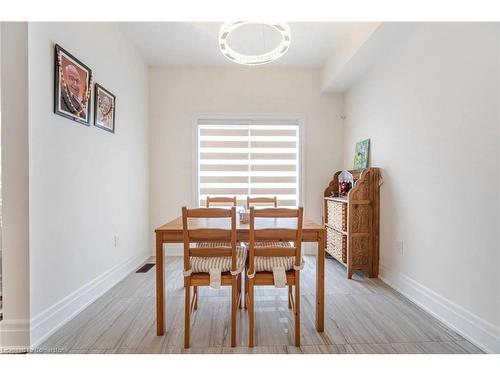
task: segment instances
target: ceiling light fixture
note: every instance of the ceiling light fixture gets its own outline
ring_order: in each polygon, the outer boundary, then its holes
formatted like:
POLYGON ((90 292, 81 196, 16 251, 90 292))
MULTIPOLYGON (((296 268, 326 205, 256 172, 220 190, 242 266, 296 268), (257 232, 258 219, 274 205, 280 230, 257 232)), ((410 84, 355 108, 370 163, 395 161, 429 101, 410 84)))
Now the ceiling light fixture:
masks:
POLYGON ((285 54, 289 49, 291 41, 291 35, 290 28, 287 23, 283 22, 276 23, 260 22, 249 22, 242 21, 238 22, 234 22, 224 23, 219 32, 219 47, 223 55, 232 62, 244 65, 260 65, 272 62, 285 54), (259 24, 269 26, 273 28, 281 34, 281 41, 277 47, 270 51, 259 55, 247 55, 239 53, 234 50, 229 46, 228 41, 229 35, 237 29, 247 24, 259 24))

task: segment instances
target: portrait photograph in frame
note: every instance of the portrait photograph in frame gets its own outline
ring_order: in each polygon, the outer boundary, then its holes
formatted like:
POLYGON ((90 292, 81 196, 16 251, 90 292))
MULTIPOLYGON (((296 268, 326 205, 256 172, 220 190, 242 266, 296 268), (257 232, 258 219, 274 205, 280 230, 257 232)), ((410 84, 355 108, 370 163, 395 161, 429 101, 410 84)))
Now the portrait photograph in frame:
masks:
POLYGON ((54 113, 88 126, 90 125, 90 99, 92 87, 92 70, 60 46, 56 44, 55 49, 54 109, 54 113))
POLYGON ((110 132, 113 133, 115 132, 115 119, 116 99, 115 95, 110 92, 100 85, 96 83, 95 85, 94 98, 94 124, 95 126, 110 132))

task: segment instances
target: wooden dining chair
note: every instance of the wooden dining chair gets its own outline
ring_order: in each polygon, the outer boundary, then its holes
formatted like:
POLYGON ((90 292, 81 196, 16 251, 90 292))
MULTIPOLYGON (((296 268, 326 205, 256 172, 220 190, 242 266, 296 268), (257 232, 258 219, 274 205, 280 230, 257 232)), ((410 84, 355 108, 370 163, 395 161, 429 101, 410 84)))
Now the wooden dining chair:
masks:
POLYGON ((229 203, 234 207, 238 206, 237 205, 237 198, 236 196, 232 197, 213 197, 207 196, 206 201, 206 207, 209 208, 211 204, 221 205, 222 204, 229 203))
POLYGON ((278 208, 256 209, 251 206, 250 211, 249 242, 247 272, 245 276, 245 299, 249 317, 249 347, 254 347, 254 287, 262 285, 274 285, 278 287, 288 287, 288 307, 293 309, 295 322, 295 345, 300 347, 300 271, 303 266, 303 260, 301 254, 301 250, 303 215, 303 208, 293 209, 278 208), (256 227, 256 218, 278 219, 276 226, 260 224, 256 227), (280 219, 285 226, 279 227, 280 219))
POLYGON ((241 274, 245 265, 247 250, 243 247, 237 246, 236 237, 236 208, 232 206, 230 210, 222 208, 205 208, 189 209, 183 206, 182 213, 184 252, 184 268, 185 306, 185 349, 190 347, 190 316, 198 307, 198 286, 209 286, 216 288, 223 286, 231 286, 231 347, 236 346, 236 322, 237 312, 242 300, 241 289, 241 274), (223 227, 196 228, 196 219, 213 219, 217 226, 223 227), (199 244, 219 244, 215 246, 204 246, 199 244), (193 295, 191 299, 191 287, 193 287, 193 295))
MULTIPOLYGON (((211 205, 215 205, 221 207, 236 207, 237 205, 237 198, 236 196, 232 197, 213 197, 207 196, 206 199, 206 208, 210 208, 211 205), (228 202, 231 205, 227 205, 228 202)), ((211 243, 201 243, 197 246, 205 247, 222 246, 230 246, 230 244, 226 243, 221 243, 213 242, 211 243)))
MULTIPOLYGON (((247 210, 251 210, 250 209, 253 205, 257 205, 256 208, 272 207, 277 208, 278 206, 277 198, 276 196, 272 197, 256 197, 252 198, 249 196, 247 196, 247 201, 246 206, 247 210)), ((284 246, 285 244, 286 243, 280 242, 275 242, 265 241, 267 242, 267 246, 284 246)))
POLYGON ((265 204, 272 207, 277 208, 278 206, 277 198, 276 196, 272 197, 256 197, 252 198, 249 196, 247 196, 247 210, 249 210, 252 205, 255 204, 265 204))

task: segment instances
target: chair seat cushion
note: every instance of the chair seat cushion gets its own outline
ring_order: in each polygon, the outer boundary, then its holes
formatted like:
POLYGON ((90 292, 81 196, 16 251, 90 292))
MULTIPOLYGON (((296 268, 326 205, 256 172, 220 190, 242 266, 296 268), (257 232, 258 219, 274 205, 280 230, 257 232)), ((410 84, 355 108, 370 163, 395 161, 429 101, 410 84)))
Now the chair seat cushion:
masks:
POLYGON ((198 248, 205 248, 224 247, 231 247, 231 243, 229 242, 199 242, 201 243, 197 243, 196 246, 198 248))
MULTIPOLYGON (((231 257, 202 257, 190 256, 191 267, 192 273, 210 273, 210 269, 220 269, 221 272, 226 272, 231 271, 231 265, 232 261, 231 257)), ((246 261, 247 255, 247 251, 245 247, 239 246, 237 248, 237 272, 243 270, 246 261)))
MULTIPOLYGON (((272 257, 256 256, 254 258, 255 266, 254 268, 255 272, 273 272, 273 268, 278 267, 283 267, 285 271, 291 270, 294 268, 295 260, 295 256, 285 257, 272 257)), ((301 264, 303 264, 305 260, 301 259, 301 264)))
POLYGON ((259 241, 254 243, 256 248, 261 247, 290 247, 292 246, 290 242, 280 241, 259 241))
MULTIPOLYGON (((294 266, 295 262, 295 256, 283 257, 271 257, 257 256, 254 257, 255 265, 255 272, 272 272, 274 267, 283 267, 285 271, 292 270, 294 266)), ((255 248, 266 247, 290 247, 293 245, 289 242, 283 241, 260 241, 255 243, 255 248)))

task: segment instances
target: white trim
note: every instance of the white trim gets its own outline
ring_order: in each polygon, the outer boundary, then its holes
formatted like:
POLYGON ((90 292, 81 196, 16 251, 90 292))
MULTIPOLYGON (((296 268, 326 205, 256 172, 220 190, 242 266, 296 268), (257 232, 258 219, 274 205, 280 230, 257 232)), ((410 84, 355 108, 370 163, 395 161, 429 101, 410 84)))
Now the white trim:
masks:
POLYGON ((305 154, 304 150, 305 144, 305 114, 301 113, 283 113, 285 114, 275 113, 270 114, 264 113, 197 113, 192 120, 192 157, 191 164, 193 188, 191 196, 191 207, 197 207, 199 202, 198 195, 199 187, 198 164, 198 121, 201 119, 214 119, 227 120, 232 119, 277 120, 289 120, 296 121, 299 128, 299 139, 298 156, 299 168, 298 205, 306 207, 305 196, 305 154))
POLYGON ((476 315, 419 283, 409 277, 380 264, 380 279, 403 295, 428 313, 453 330, 457 332, 471 342, 483 350, 488 353, 500 353, 500 328, 495 326, 476 315))
POLYGON ((140 265, 146 261, 150 256, 145 254, 141 254, 130 258, 114 266, 110 269, 89 282, 45 310, 32 319, 30 323, 31 327, 30 337, 31 347, 33 350, 44 341, 59 328, 83 310, 98 298, 131 273, 140 265))
POLYGON ((198 144, 199 146, 198 136, 199 138, 198 129, 198 120, 203 116, 198 115, 193 118, 192 129, 192 151, 193 149, 192 156, 191 165, 192 179, 191 184, 193 187, 190 206, 193 207, 198 207, 199 176, 198 173, 198 157, 199 149, 198 144))
POLYGON ((29 332, 30 324, 28 319, 6 319, 5 318, 0 323, 0 355, 3 353, 25 353, 29 351, 29 332))

